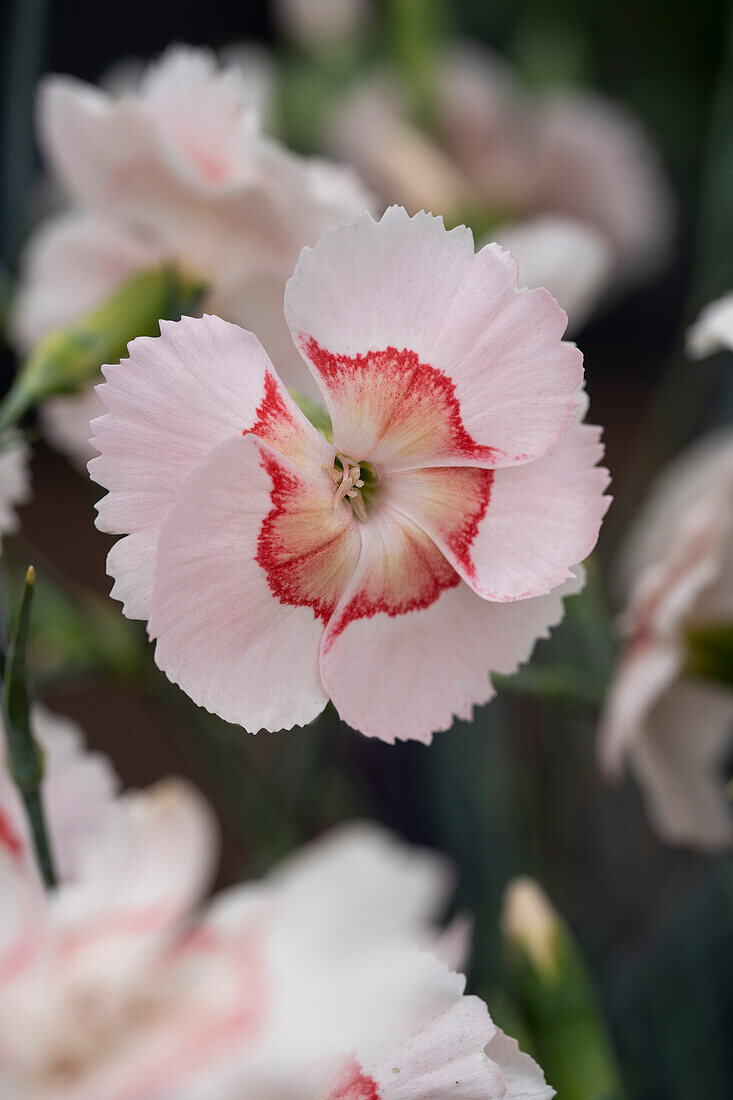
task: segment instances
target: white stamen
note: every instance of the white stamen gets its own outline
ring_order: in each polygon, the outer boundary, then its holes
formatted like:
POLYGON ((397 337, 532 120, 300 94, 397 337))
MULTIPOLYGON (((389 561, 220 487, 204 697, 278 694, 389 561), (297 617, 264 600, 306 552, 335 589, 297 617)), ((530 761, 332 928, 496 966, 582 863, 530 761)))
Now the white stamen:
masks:
POLYGON ((333 481, 338 484, 334 500, 334 510, 336 510, 342 501, 347 498, 356 517, 362 522, 366 521, 367 515, 363 499, 360 492, 365 483, 361 476, 360 466, 348 458, 342 455, 337 455, 336 460, 342 467, 341 472, 335 467, 325 467, 333 481))

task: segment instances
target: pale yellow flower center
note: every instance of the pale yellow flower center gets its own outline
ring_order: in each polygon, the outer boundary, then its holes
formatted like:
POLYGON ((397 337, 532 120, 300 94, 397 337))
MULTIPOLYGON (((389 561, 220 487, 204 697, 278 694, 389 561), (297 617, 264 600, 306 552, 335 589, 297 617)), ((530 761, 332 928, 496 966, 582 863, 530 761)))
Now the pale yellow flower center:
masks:
POLYGON ((334 501, 334 511, 345 498, 351 505, 354 514, 359 521, 366 522, 367 514, 362 492, 366 483, 362 477, 360 464, 343 455, 336 455, 336 462, 333 467, 328 467, 327 471, 337 486, 334 501), (340 463, 341 469, 336 465, 340 463))

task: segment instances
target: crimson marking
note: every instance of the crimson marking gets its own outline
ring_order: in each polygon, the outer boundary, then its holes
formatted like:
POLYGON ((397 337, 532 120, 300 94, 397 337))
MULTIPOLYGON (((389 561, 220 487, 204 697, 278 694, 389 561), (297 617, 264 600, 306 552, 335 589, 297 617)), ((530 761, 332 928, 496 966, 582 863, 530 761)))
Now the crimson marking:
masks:
POLYGON ((394 430, 419 413, 419 404, 426 401, 434 407, 439 407, 446 427, 447 449, 462 457, 490 461, 496 456, 496 449, 476 443, 464 425, 454 383, 451 378, 434 366, 421 362, 415 352, 406 348, 400 349, 390 346, 384 349, 371 351, 351 357, 331 352, 324 348, 313 338, 302 334, 301 346, 304 353, 328 385, 337 386, 342 382, 348 382, 353 386, 356 380, 387 381, 392 391, 386 404, 389 414, 388 423, 382 427, 381 437, 394 430))

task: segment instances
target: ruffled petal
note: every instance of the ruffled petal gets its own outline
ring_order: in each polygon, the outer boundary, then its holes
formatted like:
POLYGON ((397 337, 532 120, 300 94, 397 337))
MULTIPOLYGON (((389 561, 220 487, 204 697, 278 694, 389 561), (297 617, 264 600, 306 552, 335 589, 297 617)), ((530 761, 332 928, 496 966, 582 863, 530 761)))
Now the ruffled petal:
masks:
POLYGON ((138 338, 129 345, 129 359, 102 369, 107 381, 96 390, 108 413, 92 423, 93 445, 101 454, 89 463, 90 476, 110 492, 98 505, 98 527, 108 532, 136 536, 133 542, 116 544, 107 567, 116 580, 115 595, 124 598, 127 616, 147 618, 158 528, 186 477, 214 446, 230 437, 253 431, 305 467, 320 472, 321 464, 333 464, 333 450, 303 416, 275 375, 268 357, 254 335, 215 317, 161 323, 160 338, 138 338))
POLYGON ((542 1070, 530 1056, 521 1051, 516 1040, 497 1029, 496 1033, 487 1046, 486 1051, 489 1058, 500 1067, 505 1088, 504 1100, 549 1100, 556 1095, 554 1089, 547 1084, 542 1070))
POLYGON ((599 428, 576 423, 544 457, 521 466, 500 470, 435 468, 408 471, 388 476, 384 488, 384 501, 405 514, 429 534, 461 576, 483 598, 500 601, 529 598, 548 593, 569 576, 572 569, 592 551, 610 499, 603 494, 609 480, 608 471, 595 465, 603 455, 599 428))
MULTIPOLYGON (((474 706, 486 703, 494 694, 489 672, 508 674, 529 658, 536 641, 563 617, 563 598, 583 586, 577 576, 543 597, 497 604, 480 599, 465 583, 435 584, 430 602, 415 600, 413 606, 377 602, 371 595, 382 581, 381 546, 368 537, 371 523, 365 525, 361 560, 324 636, 320 663, 323 683, 344 722, 366 734, 388 741, 415 739, 429 744, 433 733, 450 728, 454 718, 470 720, 474 706)), ((424 545, 415 535, 416 546, 424 545)), ((420 528, 408 528, 411 535, 420 528)))
POLYGON ((519 281, 521 286, 546 288, 568 314, 568 332, 577 333, 593 312, 610 281, 613 263, 611 248, 601 231, 587 224, 564 215, 544 215, 500 226, 495 231, 495 240, 512 254, 519 264, 519 281))
POLYGON ((329 230, 313 250, 304 250, 286 290, 286 315, 293 337, 321 386, 333 420, 335 445, 354 460, 368 460, 389 469, 462 464, 505 466, 535 460, 562 437, 573 417, 577 400, 573 393, 582 378, 582 357, 577 349, 561 341, 566 315, 546 291, 517 291, 517 263, 495 244, 474 255, 472 234, 464 226, 447 232, 441 219, 421 213, 410 219, 401 207, 391 207, 378 223, 367 213, 351 225, 329 230))
MULTIPOLYGON (((501 1068, 486 1056, 483 1049, 495 1029, 485 1005, 477 997, 454 995, 453 1004, 445 995, 445 1002, 438 1007, 433 1018, 402 1037, 389 1050, 373 1054, 361 1053, 341 1066, 331 1091, 326 1094, 327 1100, 443 1100, 447 1095, 461 1100, 501 1100, 506 1094, 501 1068)), ((451 975, 457 991, 462 980, 456 975, 451 975)))
POLYGON ((318 652, 323 629, 353 571, 359 553, 359 535, 349 506, 333 509, 333 483, 323 470, 313 478, 253 436, 238 437, 222 444, 200 464, 179 493, 160 533, 149 631, 157 641, 155 662, 200 705, 254 732, 263 727, 273 730, 305 724, 317 716, 327 702, 318 671, 318 652))

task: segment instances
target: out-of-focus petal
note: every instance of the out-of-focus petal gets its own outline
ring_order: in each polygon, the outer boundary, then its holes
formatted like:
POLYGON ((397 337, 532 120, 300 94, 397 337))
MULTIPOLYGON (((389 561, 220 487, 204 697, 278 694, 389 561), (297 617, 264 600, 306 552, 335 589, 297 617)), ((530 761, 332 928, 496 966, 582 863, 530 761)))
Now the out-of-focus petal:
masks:
POLYGON ((73 210, 50 218, 35 231, 21 260, 20 280, 11 318, 14 338, 27 353, 47 334, 74 321, 101 302, 123 282, 137 272, 161 263, 166 257, 165 251, 150 237, 143 238, 121 222, 73 210))
POLYGON ((733 350, 733 291, 704 307, 696 321, 687 331, 687 352, 693 358, 697 359, 705 357, 723 349, 733 350))
POLYGON ((31 493, 29 464, 30 458, 30 450, 23 439, 11 432, 0 441, 0 535, 13 533, 18 530, 19 522, 16 509, 29 500, 31 493))
POLYGON ((724 769, 733 727, 733 695, 725 688, 689 681, 676 683, 659 701, 648 715, 642 731, 630 751, 631 766, 641 783, 652 820, 659 834, 671 842, 712 850, 728 847, 733 841, 733 816, 726 790, 724 769))
POLYGON ((608 283, 612 268, 612 255, 610 247, 600 231, 576 219, 559 215, 545 215, 500 226, 491 235, 501 246, 510 251, 519 264, 519 282, 521 286, 546 288, 567 313, 569 333, 580 330, 597 305, 608 283))
POLYGON ((103 415, 105 409, 94 387, 75 395, 53 398, 46 401, 40 411, 40 417, 45 437, 52 446, 67 456, 72 464, 81 472, 86 474, 88 463, 97 453, 90 442, 91 430, 91 421, 103 415))
POLYGON ((130 959, 136 961, 160 943, 160 935, 168 935, 198 902, 210 884, 214 873, 217 841, 212 812, 201 796, 183 780, 167 780, 144 792, 124 796, 98 833, 89 836, 80 857, 78 873, 74 881, 52 899, 53 919, 67 950, 97 959, 106 957, 112 969, 130 959))
POLYGON ((550 210, 560 211, 590 223, 604 233, 614 252, 616 275, 620 280, 633 280, 645 276, 664 259, 669 249, 672 235, 673 214, 670 190, 655 149, 642 125, 613 102, 587 93, 559 93, 541 105, 538 126, 540 148, 536 168, 539 192, 538 201, 550 210))

